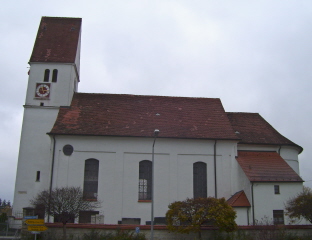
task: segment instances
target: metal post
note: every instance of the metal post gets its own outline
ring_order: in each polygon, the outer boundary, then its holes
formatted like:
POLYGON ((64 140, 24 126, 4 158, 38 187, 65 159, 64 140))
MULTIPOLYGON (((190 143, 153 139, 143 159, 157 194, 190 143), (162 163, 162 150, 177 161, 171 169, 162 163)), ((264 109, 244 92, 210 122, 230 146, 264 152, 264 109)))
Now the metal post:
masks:
POLYGON ((152 201, 151 204, 151 238, 149 239, 153 240, 154 228, 154 185, 155 187, 154 180, 154 148, 157 136, 158 136, 160 130, 156 129, 154 131, 154 140, 152 148, 152 184, 151 201, 152 201))

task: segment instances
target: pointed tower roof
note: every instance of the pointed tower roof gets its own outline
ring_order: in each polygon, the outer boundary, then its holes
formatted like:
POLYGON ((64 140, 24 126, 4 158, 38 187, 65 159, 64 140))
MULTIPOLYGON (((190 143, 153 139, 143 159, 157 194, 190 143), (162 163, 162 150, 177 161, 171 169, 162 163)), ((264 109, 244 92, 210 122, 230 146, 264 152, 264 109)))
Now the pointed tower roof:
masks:
POLYGON ((81 26, 82 18, 74 18, 52 17, 42 17, 40 25, 38 31, 32 54, 29 62, 50 62, 71 63, 75 63, 79 41, 80 35, 81 26))

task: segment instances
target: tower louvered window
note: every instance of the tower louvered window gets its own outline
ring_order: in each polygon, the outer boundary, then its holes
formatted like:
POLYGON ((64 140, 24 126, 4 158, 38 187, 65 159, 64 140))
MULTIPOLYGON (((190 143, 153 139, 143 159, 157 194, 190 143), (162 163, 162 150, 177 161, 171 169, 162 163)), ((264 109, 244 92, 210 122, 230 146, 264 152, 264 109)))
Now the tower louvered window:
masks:
POLYGON ((49 71, 49 69, 45 69, 44 78, 44 82, 49 82, 50 69, 49 71))
POLYGON ((197 162, 193 164, 193 188, 194 198, 206 198, 207 196, 207 164, 203 162, 197 162))
POLYGON ((57 80, 58 70, 56 69, 54 69, 52 73, 52 82, 57 82, 57 80))
POLYGON ((152 188, 152 162, 148 160, 144 160, 139 162, 139 200, 151 200, 152 188))
POLYGON ((97 200, 98 189, 98 185, 99 165, 99 161, 95 159, 89 159, 85 161, 84 181, 83 193, 85 199, 90 200, 97 200))

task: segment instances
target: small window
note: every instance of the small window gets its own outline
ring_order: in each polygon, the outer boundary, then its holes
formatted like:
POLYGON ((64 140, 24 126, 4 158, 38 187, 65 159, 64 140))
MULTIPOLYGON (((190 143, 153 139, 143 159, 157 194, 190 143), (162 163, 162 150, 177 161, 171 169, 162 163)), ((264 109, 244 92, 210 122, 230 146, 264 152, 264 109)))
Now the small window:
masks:
POLYGON ((48 69, 46 69, 44 75, 44 82, 49 82, 49 80, 50 70, 48 69))
POLYGON ((98 212, 100 211, 80 211, 79 214, 79 223, 91 223, 92 216, 94 216, 100 213, 98 212))
POLYGON ((36 176, 36 181, 39 182, 40 180, 40 171, 37 171, 36 176))
POLYGON ((23 208, 23 217, 30 216, 34 216, 34 213, 35 209, 31 207, 27 207, 23 208))
POLYGON ((273 218, 274 224, 284 224, 284 211, 282 210, 273 210, 273 218))
POLYGON ((58 70, 56 69, 54 69, 52 75, 52 82, 57 82, 57 80, 58 70))
POLYGON ((279 185, 274 185, 274 193, 276 194, 280 194, 280 190, 279 185))

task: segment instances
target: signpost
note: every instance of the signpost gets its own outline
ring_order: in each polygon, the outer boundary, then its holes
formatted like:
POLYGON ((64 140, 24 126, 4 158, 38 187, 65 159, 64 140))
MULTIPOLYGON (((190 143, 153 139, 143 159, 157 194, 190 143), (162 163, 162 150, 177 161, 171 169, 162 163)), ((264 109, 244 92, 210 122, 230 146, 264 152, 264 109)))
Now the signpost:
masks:
POLYGON ((28 225, 44 225, 44 219, 28 219, 24 222, 28 225))
POLYGON ((25 216, 24 219, 38 219, 38 216, 25 216))
POLYGON ((48 229, 46 226, 42 225, 29 225, 27 228, 28 231, 40 232, 45 231, 48 229))
POLYGON ((25 222, 27 225, 27 230, 31 232, 35 235, 35 240, 36 240, 36 238, 37 234, 41 234, 39 233, 45 231, 48 229, 44 224, 44 219, 37 219, 37 216, 28 216, 26 217, 25 218, 25 222))

